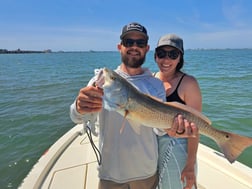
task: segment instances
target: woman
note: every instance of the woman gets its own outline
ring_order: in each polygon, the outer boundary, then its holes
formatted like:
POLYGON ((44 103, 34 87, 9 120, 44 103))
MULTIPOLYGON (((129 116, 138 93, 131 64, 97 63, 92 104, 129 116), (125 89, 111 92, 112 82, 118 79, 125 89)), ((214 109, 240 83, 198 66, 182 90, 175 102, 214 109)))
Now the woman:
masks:
MULTIPOLYGON (((159 72, 155 73, 155 77, 156 77, 163 81, 166 92, 166 100, 170 102, 175 101, 190 106, 198 111, 202 111, 202 97, 198 83, 195 78, 181 71, 184 63, 183 55, 184 55, 183 41, 179 36, 172 34, 162 36, 159 40, 155 52, 154 58, 159 68, 159 72)), ((169 137, 166 132, 158 131, 159 153, 159 175, 160 177, 159 188, 164 189, 190 189, 196 187, 196 157, 199 139, 199 137, 185 139, 183 138, 175 138, 169 137)))

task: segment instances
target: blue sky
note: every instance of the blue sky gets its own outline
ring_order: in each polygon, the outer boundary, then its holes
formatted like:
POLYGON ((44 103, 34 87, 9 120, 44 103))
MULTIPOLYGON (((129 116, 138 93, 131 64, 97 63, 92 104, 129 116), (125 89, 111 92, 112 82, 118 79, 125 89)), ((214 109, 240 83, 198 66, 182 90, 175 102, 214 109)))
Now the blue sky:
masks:
POLYGON ((162 35, 169 33, 175 33, 181 36, 184 40, 185 49, 192 48, 252 48, 252 0, 246 0, 154 0, 57 0, 0 0, 0 49, 14 50, 18 48, 28 50, 38 50, 51 49, 54 51, 64 50, 65 51, 75 51, 98 50, 113 51, 117 50, 116 46, 119 41, 119 37, 122 27, 129 22, 136 21, 146 26, 150 37, 149 43, 152 49, 154 49, 158 39, 162 35))

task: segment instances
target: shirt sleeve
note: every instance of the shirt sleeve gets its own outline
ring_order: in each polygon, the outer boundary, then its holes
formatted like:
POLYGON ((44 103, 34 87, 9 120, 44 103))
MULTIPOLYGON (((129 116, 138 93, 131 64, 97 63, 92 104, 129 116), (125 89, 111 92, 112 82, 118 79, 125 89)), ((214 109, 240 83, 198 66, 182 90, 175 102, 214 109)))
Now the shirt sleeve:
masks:
POLYGON ((83 123, 83 115, 79 113, 76 109, 76 99, 74 102, 70 107, 70 117, 73 122, 77 124, 83 123))

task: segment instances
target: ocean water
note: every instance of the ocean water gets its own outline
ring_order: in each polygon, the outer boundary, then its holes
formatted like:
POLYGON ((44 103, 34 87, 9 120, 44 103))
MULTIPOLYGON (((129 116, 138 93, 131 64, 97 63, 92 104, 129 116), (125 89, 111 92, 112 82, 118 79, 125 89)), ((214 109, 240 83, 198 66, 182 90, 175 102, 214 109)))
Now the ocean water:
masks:
MULTIPOLYGON (((121 62, 119 52, 73 52, 69 53, 27 54, 0 54, 0 155, 0 188, 17 188, 39 158, 57 139, 74 126, 69 117, 69 106, 74 100, 80 88, 86 85, 92 75, 95 68, 106 67, 113 69, 117 67, 121 62)), ((210 118, 216 128, 252 137, 252 49, 244 49, 230 50, 186 50, 184 71, 196 77, 200 85, 203 97, 203 113, 210 118)), ((252 147, 249 147, 237 160, 252 168, 252 147)), ((159 70, 153 59, 153 52, 149 52, 146 59, 145 67, 149 67, 153 71, 159 70)), ((201 137, 201 142, 218 150, 218 148, 213 141, 205 137, 201 137)))

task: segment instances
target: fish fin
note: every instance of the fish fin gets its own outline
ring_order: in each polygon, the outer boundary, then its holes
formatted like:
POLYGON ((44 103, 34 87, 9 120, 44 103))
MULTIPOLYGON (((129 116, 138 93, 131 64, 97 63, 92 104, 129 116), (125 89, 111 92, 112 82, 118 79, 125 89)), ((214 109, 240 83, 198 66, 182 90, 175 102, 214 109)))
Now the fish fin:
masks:
POLYGON ((129 112, 130 111, 126 110, 125 109, 124 118, 122 125, 120 129, 120 133, 121 135, 125 127, 126 119, 127 116, 129 112))
POLYGON ((126 120, 128 120, 128 121, 130 125, 136 134, 137 133, 139 136, 140 134, 141 124, 138 123, 132 120, 127 119, 127 114, 128 116, 129 112, 128 110, 125 110, 124 116, 124 120, 122 126, 120 130, 120 133, 121 135, 125 127, 126 120))
POLYGON ((141 124, 140 124, 137 122, 130 120, 128 120, 128 121, 135 133, 137 133, 139 136, 141 132, 140 133, 141 128, 141 124))
POLYGON ((126 119, 124 119, 123 123, 120 129, 120 133, 121 135, 123 131, 125 127, 125 125, 126 119))
POLYGON ((181 103, 175 102, 163 102, 166 104, 173 107, 178 108, 191 113, 207 122, 210 126, 211 125, 211 121, 208 119, 210 118, 208 118, 200 112, 193 108, 185 105, 181 103))
POLYGON ((252 138, 236 134, 223 131, 219 131, 223 134, 224 140, 223 140, 218 137, 215 139, 214 139, 221 149, 221 150, 230 163, 233 163, 238 157, 247 147, 252 146, 252 138))

